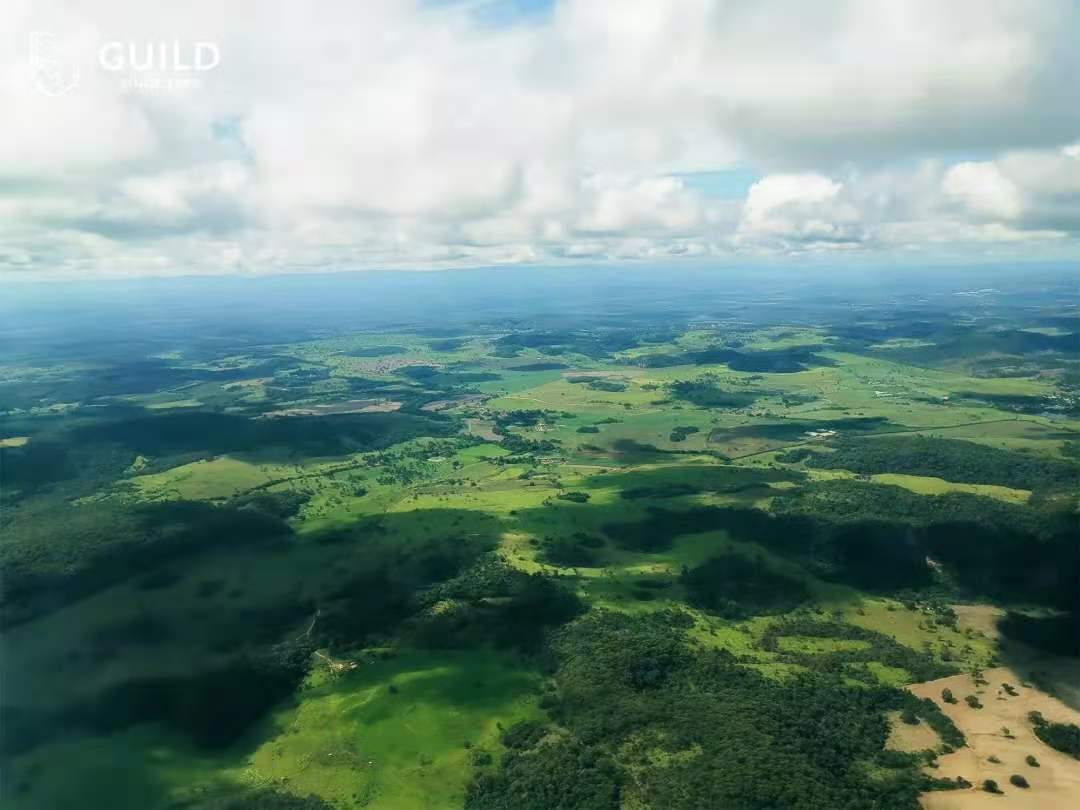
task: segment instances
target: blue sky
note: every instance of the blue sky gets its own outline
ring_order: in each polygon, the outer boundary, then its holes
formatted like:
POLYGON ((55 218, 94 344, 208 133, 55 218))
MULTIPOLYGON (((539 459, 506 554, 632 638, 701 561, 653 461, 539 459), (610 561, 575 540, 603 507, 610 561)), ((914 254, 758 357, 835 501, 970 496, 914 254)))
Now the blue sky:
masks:
POLYGON ((706 196, 720 199, 739 200, 744 198, 753 184, 761 178, 761 174, 750 168, 735 167, 721 170, 690 172, 676 175, 690 188, 706 196))
POLYGON ((467 5, 476 20, 483 24, 498 26, 529 23, 534 24, 545 22, 550 16, 555 6, 554 0, 426 0, 426 2, 438 5, 467 5))

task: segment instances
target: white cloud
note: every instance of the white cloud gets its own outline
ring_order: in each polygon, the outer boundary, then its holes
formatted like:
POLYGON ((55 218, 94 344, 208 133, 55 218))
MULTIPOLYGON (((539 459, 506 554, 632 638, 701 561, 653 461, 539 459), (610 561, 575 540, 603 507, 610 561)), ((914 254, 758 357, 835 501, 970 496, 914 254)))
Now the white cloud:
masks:
POLYGON ((1080 231, 1080 156, 1074 156, 1067 147, 1060 150, 1029 150, 1004 153, 992 161, 960 164, 950 169, 944 180, 944 188, 947 194, 962 201, 971 211, 983 218, 1011 224, 1023 230, 1055 230, 1063 233, 1080 231))
POLYGON ((957 200, 977 215, 999 220, 1015 220, 1021 211, 1020 192, 1016 185, 993 162, 963 162, 950 168, 942 181, 945 194, 957 200))
POLYGON ((149 4, 128 0, 11 0, 0 13, 9 37, 0 42, 0 108, 11 112, 0 131, 0 270, 75 274, 434 266, 844 249, 871 252, 956 249, 993 241, 1074 242, 1080 230, 1080 110, 1072 90, 1080 73, 1080 7, 1070 0, 907 0, 722 2, 717 0, 560 0, 552 15, 495 27, 473 17, 470 4, 332 0, 312 8, 286 0, 149 4), (189 90, 131 91, 96 63, 96 49, 107 40, 217 43, 223 62, 189 90), (82 68, 78 87, 57 98, 36 91, 25 45, 31 31, 55 31, 57 54, 82 68), (684 174, 750 165, 762 173, 741 202, 711 196, 683 180, 684 174), (957 163, 952 154, 980 155, 957 163))
POLYGON ((702 205, 696 194, 688 191, 681 180, 673 177, 643 178, 616 178, 597 176, 586 179, 582 187, 587 196, 585 209, 575 226, 575 230, 582 233, 642 233, 657 232, 675 235, 692 232, 700 226, 703 216, 702 205))
POLYGON ((860 213, 854 206, 842 198, 843 184, 816 173, 769 175, 750 187, 736 235, 737 244, 746 245, 758 244, 792 250, 827 247, 856 246, 861 240, 860 213))

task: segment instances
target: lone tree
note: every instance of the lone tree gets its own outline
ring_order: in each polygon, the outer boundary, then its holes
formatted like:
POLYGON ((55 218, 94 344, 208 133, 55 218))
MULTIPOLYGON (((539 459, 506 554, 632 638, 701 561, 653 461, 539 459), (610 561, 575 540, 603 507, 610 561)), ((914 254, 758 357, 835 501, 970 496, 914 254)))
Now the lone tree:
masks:
POLYGON ((1016 787, 1027 789, 1030 785, 1024 776, 1017 774, 1015 774, 1010 776, 1009 782, 1016 787))
POLYGON ((948 688, 944 688, 942 691, 942 698, 945 703, 950 704, 955 704, 958 702, 953 694, 952 690, 948 688))
POLYGON ((1031 767, 1040 767, 1040 764, 1037 759, 1034 755, 1028 754, 1025 759, 1026 763, 1031 767))
POLYGON ((1002 793, 995 780, 988 779, 983 782, 983 791, 994 794, 998 794, 1002 793))

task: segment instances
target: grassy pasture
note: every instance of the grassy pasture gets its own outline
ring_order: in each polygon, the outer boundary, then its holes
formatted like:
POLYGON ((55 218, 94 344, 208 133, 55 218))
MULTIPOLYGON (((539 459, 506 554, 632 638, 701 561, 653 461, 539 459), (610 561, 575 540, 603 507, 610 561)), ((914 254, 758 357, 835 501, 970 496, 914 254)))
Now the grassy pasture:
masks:
POLYGON ((263 463, 234 456, 222 456, 211 460, 201 460, 159 473, 137 476, 131 480, 139 497, 149 500, 165 499, 212 500, 225 498, 269 484, 277 480, 296 478, 307 473, 315 472, 318 468, 276 463, 263 463))
POLYGON ((1031 491, 1011 488, 997 485, 956 483, 945 481, 939 478, 898 474, 877 474, 870 477, 872 481, 883 484, 900 486, 920 494, 935 495, 950 492, 967 492, 993 498, 1012 503, 1026 503, 1031 495, 1031 491))
POLYGON ((844 620, 860 627, 889 636, 905 646, 919 650, 926 650, 940 659, 944 654, 953 661, 960 662, 966 667, 982 667, 991 665, 998 647, 993 639, 982 633, 943 626, 932 621, 930 616, 918 610, 912 610, 897 602, 885 599, 863 599, 858 605, 847 607, 844 611, 844 620))
POLYGON ((315 793, 343 806, 360 805, 378 808, 450 808, 460 806, 471 769, 470 756, 473 750, 498 751, 498 727, 537 717, 538 674, 508 656, 482 651, 454 652, 405 651, 389 661, 374 660, 336 677, 317 669, 297 706, 286 708, 269 719, 266 739, 249 755, 245 778, 272 783, 287 780, 292 790, 301 794, 315 793))

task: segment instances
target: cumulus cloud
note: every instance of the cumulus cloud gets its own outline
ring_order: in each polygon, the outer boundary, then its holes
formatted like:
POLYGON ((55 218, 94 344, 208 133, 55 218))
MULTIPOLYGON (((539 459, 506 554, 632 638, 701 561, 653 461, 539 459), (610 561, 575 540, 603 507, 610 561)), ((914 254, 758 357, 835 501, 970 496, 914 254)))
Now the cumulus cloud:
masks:
POLYGON ((992 162, 964 162, 951 167, 943 179, 943 189, 946 194, 957 200, 975 214, 998 220, 1013 220, 1019 215, 1021 207, 1019 190, 1014 182, 992 162))
POLYGON ((1071 0, 907 0, 724 2, 720 0, 556 0, 550 15, 490 13, 489 3, 330 0, 313 8, 287 0, 150 4, 126 0, 9 0, 0 14, 11 36, 0 42, 0 105, 9 112, 0 135, 0 273, 166 273, 434 267, 480 264, 798 253, 833 250, 893 253, 970 249, 981 244, 1074 244, 1080 224, 1080 110, 1072 94, 1080 72, 1080 8, 1071 0), (222 63, 209 72, 105 70, 97 55, 105 42, 174 44, 189 61, 194 43, 207 42, 219 51, 222 63), (685 178, 750 166, 758 174, 741 199, 715 194, 685 178), (35 31, 52 34, 47 74, 29 44, 35 31), (42 93, 41 79, 58 82, 77 69, 78 84, 64 93, 42 93))
POLYGON ((692 233, 699 227, 703 216, 702 205, 696 195, 687 191, 682 180, 672 177, 632 179, 595 177, 584 182, 587 208, 574 225, 574 230, 584 233, 643 233, 656 232, 676 235, 692 233))
POLYGON ((763 242, 784 247, 849 246, 860 242, 859 223, 861 213, 850 203, 840 197, 844 185, 818 173, 769 175, 751 186, 748 192, 736 238, 741 243, 763 242))
POLYGON ((1013 224, 1023 230, 1037 231, 1056 230, 1064 234, 1080 230, 1080 154, 1072 146, 1057 150, 1007 152, 992 161, 959 164, 951 168, 944 178, 943 187, 946 193, 959 200, 973 213, 993 222, 1013 224))

